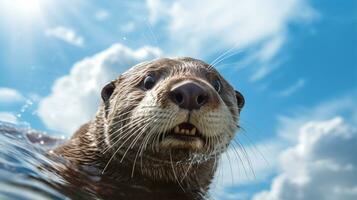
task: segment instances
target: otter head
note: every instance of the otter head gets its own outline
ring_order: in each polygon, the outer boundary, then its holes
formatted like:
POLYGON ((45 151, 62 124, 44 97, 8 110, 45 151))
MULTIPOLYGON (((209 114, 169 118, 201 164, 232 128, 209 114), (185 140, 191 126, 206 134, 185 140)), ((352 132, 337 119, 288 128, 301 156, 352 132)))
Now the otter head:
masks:
POLYGON ((102 91, 103 105, 101 114, 104 119, 104 132, 105 148, 115 159, 120 160, 127 158, 134 162, 140 157, 150 160, 154 160, 163 164, 168 162, 197 163, 214 158, 221 154, 228 146, 235 134, 240 112, 244 104, 244 98, 239 92, 235 91, 229 83, 211 66, 199 60, 188 58, 177 58, 175 59, 160 59, 135 66, 104 87, 102 91))

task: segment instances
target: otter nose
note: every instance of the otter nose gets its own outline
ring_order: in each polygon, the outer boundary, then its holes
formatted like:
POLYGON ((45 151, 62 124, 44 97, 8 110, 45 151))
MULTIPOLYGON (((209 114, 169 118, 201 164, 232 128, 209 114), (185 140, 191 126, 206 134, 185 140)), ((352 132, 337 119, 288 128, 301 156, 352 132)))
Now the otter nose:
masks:
POLYGON ((181 108, 191 110, 196 109, 200 109, 200 107, 204 105, 208 100, 208 93, 199 84, 192 82, 187 82, 174 87, 170 92, 170 99, 181 108))

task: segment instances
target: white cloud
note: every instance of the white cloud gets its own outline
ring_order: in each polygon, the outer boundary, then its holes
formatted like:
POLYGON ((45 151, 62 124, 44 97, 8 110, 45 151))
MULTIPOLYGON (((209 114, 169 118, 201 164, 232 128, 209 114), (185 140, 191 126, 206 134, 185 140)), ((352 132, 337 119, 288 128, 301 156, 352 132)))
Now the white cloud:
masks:
POLYGON ((306 80, 302 78, 299 79, 292 85, 280 92, 278 95, 282 97, 290 96, 291 95, 300 89, 305 86, 306 80))
POLYGON ((287 149, 281 153, 280 160, 281 173, 273 180, 270 190, 261 192, 254 196, 253 200, 306 200, 317 199, 332 200, 339 199, 348 200, 357 199, 357 159, 354 154, 357 150, 357 129, 346 123, 342 117, 336 117, 332 119, 324 121, 311 121, 306 123, 299 129, 298 142, 295 146, 287 149))
POLYGON ((109 18, 110 15, 108 11, 104 10, 100 10, 96 11, 94 15, 95 19, 99 21, 103 21, 109 18))
POLYGON ((24 100, 25 99, 21 93, 16 90, 11 88, 1 87, 0 88, 0 103, 7 103, 20 102, 24 100))
MULTIPOLYGON (((339 96, 332 100, 321 103, 314 107, 299 109, 294 109, 292 116, 278 116, 277 136, 268 141, 257 142, 255 146, 245 146, 256 176, 253 176, 249 169, 247 161, 242 154, 241 156, 244 162, 237 161, 231 149, 228 153, 230 158, 224 155, 217 171, 213 186, 210 192, 215 199, 236 200, 241 200, 252 199, 252 192, 243 189, 247 187, 251 188, 258 184, 267 183, 272 175, 278 174, 285 171, 285 164, 281 162, 282 157, 290 157, 293 155, 282 156, 299 145, 303 141, 315 138, 321 139, 326 136, 335 138, 334 134, 343 135, 355 134, 357 130, 346 124, 357 124, 357 109, 355 105, 356 100, 353 93, 349 95, 339 96), (246 176, 242 165, 244 164, 247 171, 246 176), (344 116, 344 119, 337 116, 344 116), (312 129, 306 128, 307 127, 312 127, 312 129), (308 137, 308 139, 300 139, 308 137), (259 154, 261 153, 265 159, 259 154)), ((336 193, 353 194, 357 187, 335 187, 336 193)), ((338 145, 343 146, 344 141, 349 146, 348 139, 335 144, 329 144, 334 150, 339 148, 338 145)), ((340 153, 339 157, 348 161, 353 161, 349 155, 340 153)), ((320 149, 322 154, 324 150, 327 156, 329 154, 328 149, 320 149)), ((303 158, 306 162, 310 162, 310 157, 303 158)), ((303 177, 296 174, 293 180, 303 177)), ((338 168, 339 165, 331 164, 330 167, 338 168)), ((243 136, 239 134, 236 136, 242 140, 243 136)), ((303 151, 307 150, 306 146, 301 147, 303 151)), ((299 160, 287 162, 298 162, 299 160)), ((292 198, 281 198, 284 200, 292 198)), ((315 199, 324 199, 322 198, 312 198, 315 199)), ((278 175, 276 180, 280 179, 278 175)), ((317 144, 315 147, 320 148, 317 144)))
POLYGON ((151 47, 144 47, 134 50, 120 44, 114 44, 109 48, 92 56, 75 63, 68 75, 61 77, 55 81, 51 94, 43 99, 39 104, 38 113, 45 124, 50 128, 70 134, 74 132, 79 126, 91 119, 97 110, 100 99, 100 90, 106 83, 115 78, 121 73, 130 67, 140 62, 158 57, 161 53, 159 49, 151 47))
POLYGON ((49 29, 46 30, 45 33, 46 36, 56 38, 66 42, 75 46, 80 46, 80 47, 84 45, 84 38, 76 33, 75 31, 67 27, 59 26, 49 29))
POLYGON ((17 124, 18 122, 17 117, 13 114, 9 112, 0 112, 0 121, 8 122, 10 123, 17 124))
POLYGON ((149 22, 154 23, 164 22, 168 24, 168 30, 172 39, 172 42, 175 47, 175 51, 192 55, 202 55, 202 50, 205 55, 233 47, 235 47, 233 52, 243 49, 257 48, 251 54, 252 58, 248 58, 257 66, 266 65, 262 68, 256 67, 259 72, 251 79, 256 80, 261 79, 276 68, 268 66, 271 60, 273 60, 284 44, 286 40, 288 32, 288 25, 297 21, 309 21, 316 16, 315 12, 305 0, 255 0, 248 1, 242 0, 224 0, 220 1, 210 0, 204 2, 196 0, 171 1, 147 0, 147 6, 149 10, 149 22))
POLYGON ((350 94, 352 95, 338 96, 331 100, 321 103, 314 107, 308 108, 302 108, 293 110, 293 115, 289 116, 278 115, 278 128, 277 135, 282 138, 292 143, 296 143, 297 137, 299 131, 302 126, 310 121, 322 121, 327 120, 339 115, 348 116, 344 119, 349 122, 347 123, 353 124, 357 124, 357 108, 355 105, 356 99, 355 94, 350 94))

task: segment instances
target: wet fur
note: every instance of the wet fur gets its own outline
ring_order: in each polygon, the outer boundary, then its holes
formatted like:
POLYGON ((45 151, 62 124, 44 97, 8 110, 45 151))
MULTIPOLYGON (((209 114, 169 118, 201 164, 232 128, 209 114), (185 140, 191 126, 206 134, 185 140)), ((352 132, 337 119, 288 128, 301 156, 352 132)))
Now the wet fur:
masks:
MULTIPOLYGON (((149 190, 155 198, 201 199, 205 197, 215 171, 220 154, 226 150, 235 133, 239 117, 239 112, 244 102, 238 101, 236 92, 219 74, 215 69, 202 61, 190 58, 181 58, 169 59, 166 58, 140 64, 127 71, 111 83, 115 88, 109 99, 102 103, 94 119, 81 127, 65 144, 57 148, 53 152, 79 165, 86 165, 95 166, 102 170, 104 176, 125 181, 128 184, 139 185, 149 190), (168 92, 173 85, 184 80, 192 80, 200 83, 208 90, 211 101, 199 110, 191 111, 189 119, 206 137, 204 148, 190 149, 172 148, 181 145, 169 140, 160 143, 160 138, 164 137, 166 132, 177 124, 187 121, 188 112, 179 108, 168 99, 168 92), (142 81, 148 73, 159 78, 159 82, 150 91, 144 91, 141 87, 142 81), (222 82, 222 89, 220 93, 216 93, 210 82, 217 78, 222 82)), ((144 194, 143 198, 151 198, 145 195, 144 190, 138 190, 144 194)), ((124 197, 130 197, 131 190, 124 197)))

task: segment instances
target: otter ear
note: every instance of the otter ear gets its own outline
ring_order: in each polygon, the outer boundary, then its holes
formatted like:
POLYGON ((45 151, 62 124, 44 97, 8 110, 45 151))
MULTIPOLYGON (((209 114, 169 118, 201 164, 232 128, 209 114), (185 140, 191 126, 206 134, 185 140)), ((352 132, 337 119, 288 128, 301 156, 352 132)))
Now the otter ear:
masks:
POLYGON ((239 111, 244 107, 245 101, 244 97, 240 92, 236 91, 235 92, 236 97, 239 110, 239 111))
POLYGON ((104 102, 107 102, 114 91, 115 87, 114 81, 111 82, 104 86, 104 87, 101 92, 101 96, 104 102))

